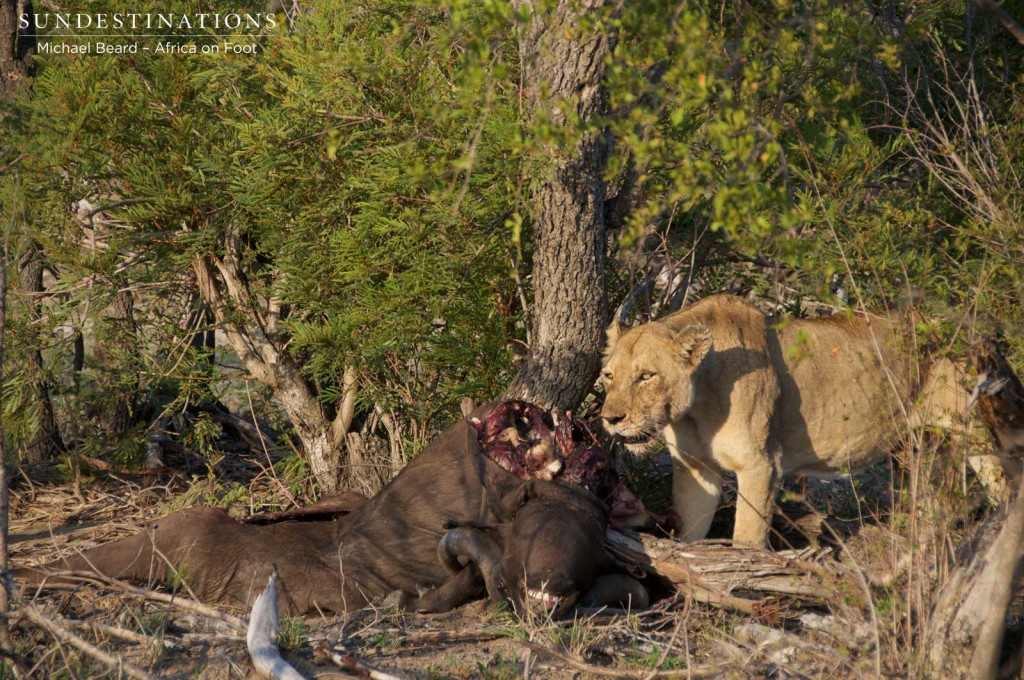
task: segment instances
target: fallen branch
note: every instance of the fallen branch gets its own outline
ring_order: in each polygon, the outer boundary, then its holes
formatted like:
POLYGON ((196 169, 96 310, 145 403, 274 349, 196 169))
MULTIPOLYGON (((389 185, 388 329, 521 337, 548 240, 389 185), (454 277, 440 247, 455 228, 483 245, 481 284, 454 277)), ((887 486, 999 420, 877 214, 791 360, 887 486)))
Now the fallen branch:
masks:
POLYGON ((278 598, 276 583, 277 574, 272 574, 265 589, 256 599, 252 607, 247 634, 247 650, 257 674, 269 680, 306 680, 300 673, 283 659, 278 648, 276 639, 279 631, 278 598))
POLYGON ((967 677, 995 677, 1005 626, 1006 613, 1013 593, 1014 577, 1024 557, 1024 485, 1006 513, 995 513, 985 520, 974 540, 960 547, 960 564, 946 584, 933 610, 925 650, 932 667, 967 677))
POLYGON ((56 639, 78 649, 91 657, 129 677, 141 680, 155 680, 155 676, 132 664, 108 653, 69 631, 63 624, 63 619, 57 615, 52 619, 43 614, 31 604, 22 602, 19 607, 20 613, 29 620, 44 629, 56 639))
POLYGON ((66 621, 71 625, 76 628, 87 630, 95 634, 103 634, 135 643, 147 648, 155 644, 165 644, 155 638, 139 632, 133 631, 96 621, 66 621))
MULTIPOLYGON (((152 601, 166 603, 215 620, 227 626, 233 631, 240 635, 244 635, 248 628, 245 622, 240 618, 220 611, 212 607, 190 599, 171 593, 165 593, 142 588, 92 572, 54 572, 51 576, 61 579, 73 579, 102 585, 115 589, 152 601)), ((66 585, 59 582, 45 585, 47 589, 70 588, 75 586, 66 585)))
POLYGON ((802 599, 815 604, 827 604, 835 587, 823 574, 822 565, 811 562, 826 553, 812 548, 794 552, 778 553, 746 547, 733 547, 719 540, 685 544, 646 535, 632 536, 609 529, 605 542, 612 552, 629 561, 639 564, 642 569, 667 579, 681 592, 699 602, 722 608, 755 615, 763 612, 766 598, 802 599))

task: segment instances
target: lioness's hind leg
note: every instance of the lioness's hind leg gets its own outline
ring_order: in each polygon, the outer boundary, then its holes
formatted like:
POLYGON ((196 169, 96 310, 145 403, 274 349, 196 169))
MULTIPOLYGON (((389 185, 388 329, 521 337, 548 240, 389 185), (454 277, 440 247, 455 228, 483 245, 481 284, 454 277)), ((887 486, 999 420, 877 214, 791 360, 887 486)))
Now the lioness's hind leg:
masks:
POLYGON ((723 481, 721 475, 706 462, 695 460, 686 463, 673 455, 673 501, 674 507, 681 520, 681 539, 687 542, 696 541, 705 538, 710 528, 721 494, 723 481))

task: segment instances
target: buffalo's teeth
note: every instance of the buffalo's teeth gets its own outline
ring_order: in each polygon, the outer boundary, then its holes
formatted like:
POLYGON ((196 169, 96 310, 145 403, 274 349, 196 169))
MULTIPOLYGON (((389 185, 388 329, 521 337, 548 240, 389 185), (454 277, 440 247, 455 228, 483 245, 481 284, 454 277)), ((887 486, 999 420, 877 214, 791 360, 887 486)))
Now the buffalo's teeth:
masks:
POLYGON ((527 589, 527 596, 531 599, 539 602, 547 606, 553 606, 561 599, 555 595, 542 590, 537 590, 527 589))

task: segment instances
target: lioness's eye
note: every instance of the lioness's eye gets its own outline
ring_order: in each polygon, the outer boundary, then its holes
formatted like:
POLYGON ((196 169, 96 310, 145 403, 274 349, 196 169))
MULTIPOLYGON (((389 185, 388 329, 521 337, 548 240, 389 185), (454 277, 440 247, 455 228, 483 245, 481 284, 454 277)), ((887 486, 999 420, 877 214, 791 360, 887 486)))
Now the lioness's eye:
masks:
POLYGON ((649 380, 654 377, 656 373, 649 371, 642 371, 638 376, 636 380, 638 382, 644 382, 649 380))
POLYGON ((612 375, 610 371, 604 371, 601 375, 601 379, 606 382, 610 382, 612 379, 612 375))

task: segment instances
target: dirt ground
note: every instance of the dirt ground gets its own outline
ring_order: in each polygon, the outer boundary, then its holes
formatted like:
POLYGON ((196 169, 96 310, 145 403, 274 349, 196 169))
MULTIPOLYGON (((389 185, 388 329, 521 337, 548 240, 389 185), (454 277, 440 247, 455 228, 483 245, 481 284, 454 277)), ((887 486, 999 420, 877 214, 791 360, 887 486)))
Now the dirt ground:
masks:
MULTIPOLYGON (((848 481, 797 483, 783 495, 784 516, 776 517, 782 544, 833 546, 829 559, 858 567, 866 598, 853 580, 850 592, 837 592, 830 606, 795 599, 766 600, 752 613, 742 613, 668 593, 645 612, 591 613, 560 621, 528 616, 524 619, 480 601, 443 615, 400 615, 367 608, 344 616, 283 620, 279 643, 286 658, 307 677, 491 678, 822 677, 869 677, 900 673, 900 660, 891 654, 900 631, 898 618, 878 595, 899 576, 905 541, 877 520, 885 514, 889 473, 881 467, 853 485, 848 481)), ((269 508, 284 495, 278 480, 256 465, 231 492, 198 476, 128 476, 108 472, 77 485, 51 478, 49 482, 21 480, 12 490, 10 534, 12 563, 19 566, 47 561, 63 550, 86 548, 133 532, 150 520, 183 505, 234 498, 232 512, 244 514, 269 508)), ((158 677, 247 678, 254 673, 238 628, 189 607, 184 598, 155 602, 113 584, 87 583, 73 590, 20 594, 40 611, 99 648, 158 677)), ((125 674, 22 621, 13 630, 22 668, 32 677, 121 677, 125 674)), ((728 536, 730 510, 727 506, 717 517, 712 535, 728 536)), ((245 612, 228 612, 243 619, 245 612)))

